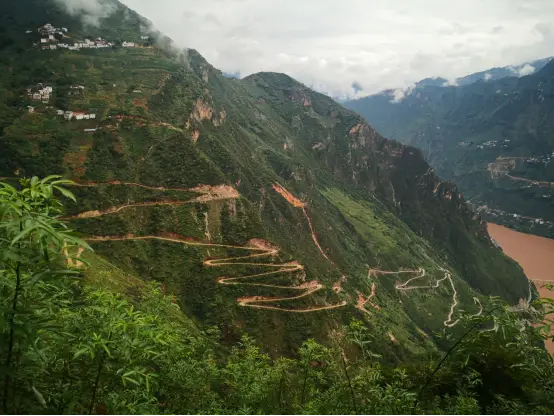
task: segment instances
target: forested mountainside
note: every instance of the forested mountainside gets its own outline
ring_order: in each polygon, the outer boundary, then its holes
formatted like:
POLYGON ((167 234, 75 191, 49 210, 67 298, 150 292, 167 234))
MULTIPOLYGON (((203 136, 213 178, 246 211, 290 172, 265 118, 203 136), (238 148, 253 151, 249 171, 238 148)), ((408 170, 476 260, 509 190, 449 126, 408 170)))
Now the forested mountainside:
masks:
MULTIPOLYGON (((99 402, 114 412, 224 412, 272 412, 278 411, 321 412, 333 390, 333 406, 338 406, 345 385, 325 382, 296 389, 302 396, 262 398, 283 380, 287 361, 272 362, 254 346, 258 344, 272 357, 303 357, 301 371, 322 365, 324 373, 332 368, 318 342, 350 359, 374 357, 384 366, 422 362, 453 345, 451 339, 479 320, 490 327, 488 312, 498 303, 489 296, 528 306, 534 291, 518 266, 493 245, 479 216, 471 213, 455 184, 441 181, 416 149, 381 137, 363 118, 283 74, 259 73, 240 80, 226 78, 194 50, 177 51, 142 19, 119 3, 105 2, 111 12, 92 27, 65 13, 56 2, 28 0, 0 5, 3 23, 0 88, 3 104, 0 144, 0 175, 15 186, 19 178, 57 174, 76 182, 65 185, 77 196, 54 221, 61 230, 66 222, 93 248, 63 247, 63 237, 41 247, 70 255, 69 266, 85 277, 77 290, 68 285, 60 296, 68 305, 84 291, 89 308, 77 317, 64 312, 62 326, 77 346, 70 342, 63 351, 47 350, 59 365, 42 363, 40 354, 28 360, 61 378, 64 391, 44 405, 55 411, 88 411, 78 392, 92 391, 91 412, 99 402), (132 357, 141 347, 127 339, 120 325, 130 319, 138 334, 152 332, 147 345, 162 348, 164 337, 180 328, 171 342, 185 342, 178 355, 132 357), (187 355, 202 362, 200 381, 188 381, 187 390, 207 401, 178 398, 177 386, 193 368, 181 361, 187 355), (112 387, 148 384, 150 371, 156 371, 156 394, 140 389, 146 396, 109 396, 112 387), (113 330, 102 326, 102 313, 130 308, 147 315, 114 315, 113 330), (111 361, 108 346, 118 346, 115 337, 133 346, 111 361), (97 344, 87 344, 78 329, 90 320, 97 344), (268 378, 261 382, 242 359, 244 355, 268 378), (81 364, 90 380, 98 376, 92 388, 78 376, 81 364), (222 370, 207 348, 219 357, 230 359, 222 370), (254 380, 248 389, 237 387, 248 376, 254 380), (105 363, 113 379, 101 381, 105 363), (127 360, 143 367, 116 367, 127 360), (88 353, 92 363, 81 362, 88 353), (183 365, 183 375, 173 373, 183 365)), ((51 208, 52 186, 34 179, 21 194, 26 208, 2 211, 9 222, 26 215, 50 218, 56 211, 51 208)), ((20 388, 45 401, 40 389, 52 389, 46 379, 30 385, 26 374, 5 380, 4 400, 20 388)), ((4 321, 3 348, 8 370, 24 364, 12 360, 16 306, 4 321)), ((498 333, 494 324, 493 331, 480 333, 471 342, 485 343, 513 332, 498 333)), ((19 277, 17 253, 1 260, 19 277)), ((17 241, 34 233, 17 232, 18 222, 4 239, 17 241)), ((5 201, 15 201, 20 195, 7 186, 5 201)), ((21 286, 4 283, 7 293, 18 293, 21 286)), ((414 396, 406 386, 406 403, 414 404, 414 396)), ((529 344, 541 358, 544 351, 534 342, 529 344)), ((47 312, 59 317, 59 302, 47 312)), ((32 304, 49 305, 45 295, 32 304)), ((395 407, 367 411, 406 411, 395 407)), ((486 405, 496 403, 489 390, 486 405)), ((539 337, 531 327, 525 336, 539 337)), ((15 348, 23 356, 25 343, 15 348)), ((390 382, 388 375, 375 383, 390 382)), ((7 306, 15 296, 4 297, 7 306)), ((63 342, 63 336, 46 342, 63 342)))
POLYGON ((534 74, 520 78, 510 77, 457 87, 421 86, 409 93, 399 102, 393 102, 391 91, 344 103, 347 107, 361 114, 383 135, 420 148, 426 158, 441 176, 455 182, 475 211, 488 220, 524 231, 550 237, 554 236, 554 184, 553 97, 554 62, 550 62, 534 74))
MULTIPOLYGON (((241 81, 227 79, 193 50, 176 57, 158 48, 136 47, 71 50, 36 50, 30 41, 18 55, 5 54, 15 76, 4 81, 6 94, 13 94, 15 118, 3 129, 2 174, 6 176, 61 174, 84 185, 75 191, 80 203, 69 208, 67 215, 75 228, 92 240, 96 252, 143 278, 162 281, 170 292, 178 294, 184 310, 204 323, 224 326, 225 337, 235 342, 246 327, 274 352, 287 350, 312 335, 320 339, 338 322, 345 322, 357 311, 358 295, 369 296, 374 282, 387 305, 385 314, 399 314, 398 326, 412 320, 418 327, 440 328, 448 315, 454 293, 448 281, 435 296, 414 292, 400 305, 402 291, 395 289, 395 279, 368 275, 368 268, 389 271, 425 269, 430 283, 443 277, 442 267, 451 271, 463 304, 474 307, 474 295, 500 295, 513 303, 527 295, 527 283, 521 271, 492 245, 480 220, 469 211, 454 184, 440 182, 415 149, 381 138, 362 118, 282 74, 258 74, 241 81), (204 267, 203 260, 250 255, 252 251, 235 247, 280 247, 280 255, 253 259, 270 266, 249 267, 214 263, 219 267, 204 267), (271 284, 279 287, 257 286, 244 276, 227 285, 217 279, 221 276, 241 276, 274 270, 277 265, 298 262, 299 268, 255 282, 271 284), (41 103, 28 98, 25 92, 38 81, 53 88, 49 103, 41 103), (57 113, 60 98, 68 111, 95 114, 95 119, 67 120, 57 113), (293 311, 336 306, 335 310, 316 312, 321 319, 293 311), (308 295, 297 299, 298 289, 282 289, 286 282, 291 286, 305 285, 308 295), (22 77, 26 66, 32 68, 34 61, 44 77, 32 72, 27 80, 22 77), (257 302, 255 296, 280 299, 284 301, 257 302), (182 242, 137 237, 171 237, 182 242), (209 245, 186 244, 187 239, 209 245), (29 114, 27 104, 36 107, 29 114)), ((407 331, 405 345, 420 343, 407 331)), ((383 330, 383 341, 390 329, 383 330)))

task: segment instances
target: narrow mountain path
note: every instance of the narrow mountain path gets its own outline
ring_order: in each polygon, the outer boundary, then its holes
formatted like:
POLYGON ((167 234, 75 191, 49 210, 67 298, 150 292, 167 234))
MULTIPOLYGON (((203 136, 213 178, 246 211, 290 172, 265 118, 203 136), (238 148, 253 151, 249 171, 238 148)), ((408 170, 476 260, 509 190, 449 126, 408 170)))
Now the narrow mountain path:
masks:
POLYGON ((452 297, 452 301, 449 313, 446 320, 444 322, 444 327, 452 327, 456 325, 460 320, 453 321, 453 316, 455 309, 458 304, 458 300, 457 291, 453 282, 450 272, 442 268, 441 269, 445 274, 443 278, 437 280, 433 285, 415 286, 408 286, 408 284, 415 280, 422 279, 425 275, 425 269, 421 268, 418 271, 412 271, 420 274, 412 278, 401 284, 396 285, 394 289, 408 291, 406 290, 429 289, 435 289, 439 287, 442 282, 448 280, 451 286, 453 293, 452 297))
MULTIPOLYGON (((459 302, 457 291, 453 282, 450 272, 442 268, 439 268, 445 273, 443 278, 436 280, 434 284, 422 285, 409 285, 415 281, 423 278, 426 276, 426 272, 424 268, 420 268, 416 270, 387 271, 376 269, 370 269, 368 273, 368 279, 372 274, 376 275, 380 274, 385 275, 417 274, 403 283, 395 284, 395 290, 404 291, 428 289, 436 289, 445 281, 449 281, 453 294, 449 312, 446 319, 443 323, 445 327, 453 327, 459 323, 459 319, 453 321, 453 316, 456 308, 459 302)), ((358 303, 358 308, 362 307, 365 312, 367 312, 364 307, 374 296, 374 288, 372 285, 372 295, 367 300, 363 300, 363 297, 360 296, 358 303)), ((479 316, 482 312, 482 305, 478 314, 479 316)), ((481 303, 477 298, 477 302, 481 303)))
MULTIPOLYGON (((365 313, 371 313, 364 307, 368 304, 371 305, 374 309, 379 310, 382 308, 371 300, 376 297, 376 282, 372 282, 371 291, 370 295, 366 298, 359 292, 357 292, 358 296, 358 300, 357 303, 356 308, 365 313)), ((375 270, 370 268, 369 267, 367 278, 370 279, 372 275, 375 270)), ((391 272, 387 272, 388 275, 391 272)))
POLYGON ((539 186, 554 187, 554 182, 543 181, 533 180, 510 175, 511 174, 506 174, 505 176, 515 181, 530 183, 534 185, 539 186))

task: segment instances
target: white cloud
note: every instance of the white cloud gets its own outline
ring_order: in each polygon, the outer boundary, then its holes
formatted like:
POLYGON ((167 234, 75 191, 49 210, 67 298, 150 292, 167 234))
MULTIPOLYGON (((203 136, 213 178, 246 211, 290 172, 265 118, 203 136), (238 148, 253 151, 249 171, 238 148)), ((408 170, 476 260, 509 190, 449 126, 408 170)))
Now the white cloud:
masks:
MULTIPOLYGON (((123 0, 127 5, 151 20, 157 28, 172 38, 179 46, 195 48, 215 66, 227 72, 239 71, 243 76, 260 71, 284 72, 306 84, 334 96, 355 95, 355 85, 364 87, 357 95, 366 95, 386 88, 405 89, 415 82, 434 75, 452 79, 497 66, 506 66, 554 55, 554 34, 551 23, 554 18, 554 2, 550 0, 468 0, 461 2, 397 0, 346 0, 340 3, 333 0, 190 0, 123 0)), ((65 0, 66 3, 90 3, 86 0, 65 0)))
POLYGON ((414 91, 415 87, 415 83, 411 85, 406 88, 398 88, 393 90, 392 93, 392 97, 390 101, 392 103, 399 103, 401 102, 414 91))
POLYGON ((513 70, 517 75, 521 77, 524 76, 529 75, 535 72, 535 68, 531 65, 530 64, 526 64, 522 66, 521 67, 513 68, 513 70))
POLYGON ((444 82, 442 86, 446 87, 451 86, 457 87, 459 86, 457 80, 455 79, 451 79, 444 82))
POLYGON ((98 26, 101 19, 105 18, 112 14, 116 10, 116 6, 112 3, 105 3, 101 0, 53 0, 66 9, 70 15, 80 16, 83 22, 83 23, 94 26, 98 26))

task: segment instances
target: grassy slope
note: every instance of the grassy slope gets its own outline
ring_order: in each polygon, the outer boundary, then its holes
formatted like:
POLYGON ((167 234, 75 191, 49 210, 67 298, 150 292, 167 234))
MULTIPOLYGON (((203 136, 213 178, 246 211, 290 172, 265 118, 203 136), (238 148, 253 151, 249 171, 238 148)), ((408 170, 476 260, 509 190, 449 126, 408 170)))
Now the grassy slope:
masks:
MULTIPOLYGON (((275 262, 301 261, 306 272, 263 280, 280 284, 317 280, 326 287, 308 298, 279 304, 284 307, 304 308, 348 301, 349 307, 305 315, 240 307, 234 299, 245 295, 277 296, 290 291, 269 288, 219 285, 216 277, 261 272, 259 267, 206 268, 202 264, 204 258, 242 255, 241 250, 195 247, 160 241, 95 242, 97 253, 131 275, 163 282, 169 291, 178 295, 183 312, 200 325, 219 325, 224 343, 235 342, 244 330, 254 335, 274 354, 292 351, 308 336, 323 340, 354 317, 365 320, 374 330, 377 348, 391 362, 425 352, 421 345, 430 341, 415 329, 440 330, 452 300, 452 291, 445 285, 434 291, 396 292, 393 278, 378 279, 376 301, 383 309, 366 314, 355 309, 358 291, 368 296, 371 288, 366 267, 392 269, 426 267, 430 283, 440 276, 438 266, 452 269, 462 308, 474 311, 474 288, 485 294, 499 294, 512 301, 526 294, 527 285, 521 270, 495 249, 485 235, 482 224, 473 218, 452 184, 441 183, 414 149, 383 139, 358 116, 281 74, 259 74, 243 81, 226 79, 193 50, 186 59, 170 56, 159 49, 116 49, 71 53, 59 51, 39 53, 31 50, 28 40, 21 40, 18 55, 8 50, 1 55, 16 69, 2 83, 5 92, 15 97, 34 81, 54 84, 56 97, 65 99, 69 107, 96 111, 98 118, 95 122, 60 121, 51 110, 39 104, 34 115, 24 112, 25 101, 14 102, 1 139, 2 152, 1 175, 60 173, 81 181, 123 180, 151 185, 189 188, 201 184, 235 186, 242 196, 238 200, 165 207, 132 208, 113 215, 73 221, 76 228, 85 235, 158 235, 169 232, 205 241, 209 230, 210 242, 243 245, 251 238, 262 238, 282 248, 275 262), (271 188, 277 181, 305 202, 319 243, 332 262, 325 260, 314 243, 306 216, 271 188), (77 83, 86 87, 84 96, 67 95, 62 85, 77 83), (345 274, 344 291, 336 295, 330 288, 345 274), (50 71, 44 77, 32 71, 45 61, 50 71), (81 131, 90 125, 103 128, 91 136, 81 131), (136 117, 116 121, 115 114, 136 117), (399 342, 391 341, 390 330, 399 342)), ((69 213, 108 208, 122 203, 167 199, 189 201, 191 193, 171 193, 108 185, 95 188, 78 188, 79 205, 67 208, 69 213)), ((116 28, 111 20, 103 22, 112 36, 137 36, 135 19, 116 28)), ((108 270, 101 260, 93 261, 92 274, 107 276, 108 270)), ((113 289, 126 290, 118 283, 113 289)))

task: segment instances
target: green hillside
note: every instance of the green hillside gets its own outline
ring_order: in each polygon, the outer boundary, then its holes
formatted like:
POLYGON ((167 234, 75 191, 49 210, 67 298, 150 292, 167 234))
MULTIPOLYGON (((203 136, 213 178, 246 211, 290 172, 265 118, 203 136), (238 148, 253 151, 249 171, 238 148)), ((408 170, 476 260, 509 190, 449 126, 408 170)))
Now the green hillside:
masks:
MULTIPOLYGON (((440 182, 416 150, 384 139, 355 114, 282 74, 260 73, 240 81, 227 79, 193 50, 176 56, 159 49, 142 47, 71 51, 35 51, 30 40, 20 42, 17 56, 6 49, 5 59, 12 59, 14 77, 5 79, 3 84, 14 96, 39 80, 53 86, 52 103, 34 103, 34 113, 25 111, 30 99, 19 96, 12 108, 14 119, 2 129, 3 176, 61 174, 84 184, 92 182, 96 185, 75 189, 80 204, 68 207, 68 216, 82 212, 122 207, 119 211, 70 220, 84 236, 99 237, 135 236, 129 240, 90 241, 97 252, 127 271, 165 283, 169 291, 178 295, 183 310, 202 324, 220 326, 226 341, 235 342, 246 329, 275 354, 297 348, 303 340, 312 336, 323 341, 331 328, 356 316, 368 315, 356 309, 358 292, 368 296, 373 279, 367 279, 368 267, 388 271, 424 268, 428 271, 427 285, 442 277, 439 267, 450 270, 463 300, 459 309, 474 308, 472 297, 478 295, 498 295, 513 303, 527 295, 527 283, 522 271, 492 246, 482 223, 466 208, 454 185, 440 182), (203 267, 203 258, 234 258, 250 254, 248 250, 213 245, 242 247, 259 238, 280 249, 279 255, 252 260, 274 265, 294 261, 304 266, 295 273, 270 274, 266 279, 241 278, 232 285, 218 284, 218 276, 246 276, 267 271, 267 266, 248 265, 203 267), (236 298, 253 297, 293 298, 299 289, 274 288, 312 283, 322 288, 298 299, 255 303, 245 308, 236 298), (58 100, 64 102, 68 110, 95 113, 95 120, 66 120, 56 114, 58 100), (39 63, 48 69, 48 79, 24 78, 16 63, 32 68, 39 63), (204 198, 193 190, 200 185, 227 185, 233 195, 215 195, 209 190, 204 198), (304 209, 295 207, 274 189, 278 183, 307 205, 304 209), (339 308, 311 313, 281 313, 278 309, 301 310, 339 304, 339 308), (135 239, 139 236, 160 236, 205 243, 201 246, 156 239, 135 239), (343 276, 345 281, 339 294, 331 289, 343 276), (167 191, 135 186, 131 184, 177 189, 167 191), (85 87, 76 93, 71 88, 74 84, 85 87), (259 309, 266 304, 277 309, 259 309), (84 129, 97 129, 92 135, 84 129)), ((419 350, 418 339, 403 328, 406 321, 438 331, 452 302, 451 288, 413 292, 401 303, 403 293, 394 289, 394 280, 385 275, 377 279, 378 298, 385 306, 380 314, 393 317, 406 334, 401 350, 390 355, 403 357, 419 350), (417 306, 426 299, 429 309, 417 306)), ((117 31, 130 34, 135 21, 125 22, 117 31)), ((113 24, 109 19, 97 31, 113 24)), ((27 22, 18 22, 17 27, 28 27, 27 22)))
MULTIPOLYGON (((101 296, 112 296, 155 317, 166 332, 180 326, 191 349, 179 352, 203 363, 199 371, 203 383, 188 381, 193 396, 207 394, 205 403, 176 396, 179 373, 159 396, 132 397, 146 407, 123 407, 123 396, 109 398, 107 382, 101 401, 112 412, 246 412, 276 412, 276 403, 283 403, 280 412, 322 412, 328 399, 338 407, 346 385, 332 383, 331 366, 317 370, 318 361, 330 363, 324 356, 342 340, 339 347, 351 360, 378 356, 386 374, 376 380, 383 385, 403 375, 388 372, 397 365, 418 367, 412 371, 419 378, 430 357, 440 356, 457 337, 497 303, 488 296, 498 296, 513 305, 532 294, 522 270, 493 245, 480 218, 471 212, 454 183, 440 181, 417 149, 383 138, 357 114, 282 74, 259 73, 240 80, 226 78, 194 50, 176 51, 155 33, 144 33, 145 20, 120 5, 97 27, 84 26, 49 2, 27 1, 0 6, 5 40, 0 55, 4 75, 0 80, 3 105, 0 144, 0 175, 13 184, 22 177, 58 174, 77 182, 70 186, 77 202, 66 201, 59 219, 67 222, 95 251, 82 253, 83 290, 101 291, 101 296), (24 33, 46 23, 69 29, 56 44, 100 38, 114 44, 107 48, 47 49, 33 46, 35 33, 24 33), (265 370, 267 391, 274 391, 291 356, 299 369, 286 396, 264 401, 267 392, 251 390, 263 377, 239 360, 242 353, 265 370), (314 363, 319 382, 309 386, 310 403, 299 385, 302 373, 314 363), (361 349, 346 339, 348 331, 365 334, 361 349), (35 100, 33 93, 52 86, 48 99, 35 100), (241 384, 247 375, 253 377, 252 386, 241 384), (172 295, 180 310, 169 304, 172 295), (266 357, 253 345, 261 345, 266 357)), ((365 408, 365 412, 405 412, 413 402, 413 389, 405 388, 407 407, 365 408)), ((148 362, 147 367, 171 372, 172 366, 186 366, 179 354, 174 361, 148 362)), ((83 403, 51 410, 83 412, 83 403)), ((357 382, 364 389, 366 365, 357 382)), ((87 300, 93 314, 97 294, 87 300)), ((506 337, 509 332, 476 337, 506 337)), ((350 412, 351 408, 328 407, 340 412, 350 412)), ((451 395, 457 388, 445 382, 451 395)))
POLYGON ((456 87, 420 86, 398 103, 392 101, 391 91, 344 103, 347 107, 361 114, 382 134, 421 149, 427 159, 440 175, 456 182, 475 210, 488 220, 524 231, 546 236, 554 237, 554 162, 552 81, 554 73, 554 64, 550 62, 535 74, 520 78, 506 78, 456 87))

